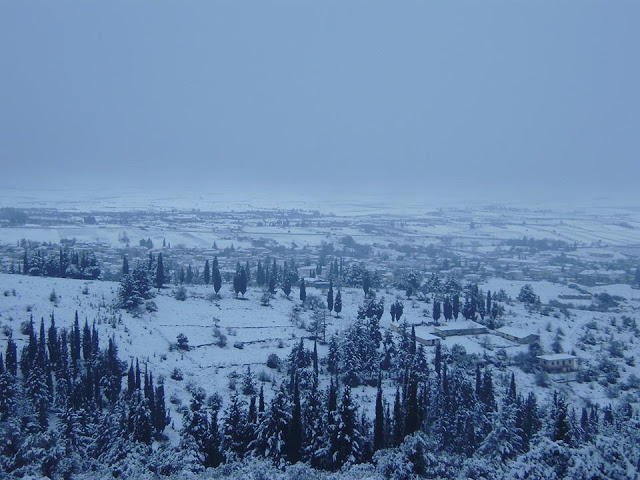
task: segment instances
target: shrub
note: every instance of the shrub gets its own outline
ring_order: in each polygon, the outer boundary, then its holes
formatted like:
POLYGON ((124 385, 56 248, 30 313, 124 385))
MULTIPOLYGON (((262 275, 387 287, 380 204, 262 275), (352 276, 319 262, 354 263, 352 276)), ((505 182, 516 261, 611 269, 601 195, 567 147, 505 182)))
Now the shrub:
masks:
POLYGON ((184 376, 181 370, 176 367, 172 372, 170 376, 173 380, 180 381, 184 379, 184 376))
POLYGON ((281 360, 279 356, 277 354, 273 353, 268 356, 267 363, 266 362, 267 367, 274 369, 278 369, 279 368, 281 364, 281 360))
POLYGON ((151 300, 147 300, 145 303, 145 307, 146 311, 150 313, 157 312, 158 310, 157 304, 153 301, 151 300))
POLYGON ((175 300, 184 301, 187 299, 187 292, 185 287, 183 286, 181 286, 176 289, 174 295, 175 300))
POLYGON ((177 349, 187 351, 191 349, 190 348, 188 342, 188 338, 183 334, 181 333, 177 335, 177 349))

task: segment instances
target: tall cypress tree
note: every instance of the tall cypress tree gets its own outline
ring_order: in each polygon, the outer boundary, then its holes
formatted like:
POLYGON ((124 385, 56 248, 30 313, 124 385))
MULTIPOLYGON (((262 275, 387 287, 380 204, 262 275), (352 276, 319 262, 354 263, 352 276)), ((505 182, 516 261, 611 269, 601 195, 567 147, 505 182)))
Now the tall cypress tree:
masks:
POLYGON ((306 300, 306 286, 304 278, 302 278, 300 282, 300 293, 299 297, 302 302, 304 303, 306 300))
POLYGON ((288 459, 293 464, 300 460, 303 441, 303 434, 302 413, 299 389, 299 380, 296 374, 294 385, 293 400, 293 407, 289 432, 288 443, 288 459))
POLYGON ((165 281, 165 275, 163 261, 163 253, 158 254, 157 262, 155 280, 155 286, 159 289, 163 288, 165 281))
POLYGON ((212 277, 214 289, 215 293, 218 294, 220 290, 222 283, 222 279, 219 268, 218 261, 217 257, 214 257, 212 269, 212 277))
POLYGON ((378 379, 378 384, 375 408, 374 436, 373 441, 373 450, 374 452, 385 447, 384 430, 384 413, 383 404, 382 381, 382 377, 380 373, 378 379))
POLYGON ((330 285, 327 294, 327 309, 331 312, 333 311, 334 305, 334 300, 333 285, 332 281, 330 281, 330 285))
POLYGON ((338 291, 335 298, 334 306, 334 310, 336 314, 336 317, 339 317, 339 315, 342 310, 342 297, 341 292, 339 289, 338 291))
POLYGON ((210 268, 209 261, 210 260, 206 259, 204 269, 204 281, 206 285, 209 285, 210 281, 210 268))
POLYGON ((122 274, 125 275, 129 274, 129 265, 128 260, 126 255, 123 257, 122 274))
POLYGON ((460 299, 459 297, 456 293, 453 297, 452 308, 452 312, 453 316, 457 321, 460 311, 460 299))

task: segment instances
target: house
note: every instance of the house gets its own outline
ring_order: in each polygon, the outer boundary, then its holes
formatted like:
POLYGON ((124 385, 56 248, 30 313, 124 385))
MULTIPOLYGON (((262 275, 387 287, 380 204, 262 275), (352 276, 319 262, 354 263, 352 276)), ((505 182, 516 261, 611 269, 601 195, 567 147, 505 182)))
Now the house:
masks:
POLYGON ((462 335, 476 335, 488 333, 488 328, 476 322, 470 320, 468 321, 452 322, 434 327, 434 334, 444 338, 451 336, 462 335))
POLYGON ((540 338, 538 334, 533 333, 513 327, 507 326, 496 329, 494 333, 499 336, 509 340, 515 342, 522 344, 530 344, 534 342, 539 342, 540 338))
MULTIPOLYGON (((430 333, 427 327, 423 325, 414 325, 416 337, 416 342, 426 346, 435 346, 439 344, 441 339, 437 336, 430 333)), ((398 325, 392 322, 391 326, 391 330, 395 332, 399 331, 398 325)))
POLYGON ((314 278, 316 275, 316 267, 314 266, 303 266, 305 267, 300 267, 297 269, 299 278, 314 278))
POLYGON ((314 287, 323 291, 328 291, 329 287, 330 289, 331 283, 328 281, 322 280, 318 280, 313 283, 314 287))
POLYGON ((539 361, 544 370, 550 373, 565 372, 575 371, 577 357, 569 354, 562 353, 560 354, 555 354, 541 355, 536 357, 539 361))

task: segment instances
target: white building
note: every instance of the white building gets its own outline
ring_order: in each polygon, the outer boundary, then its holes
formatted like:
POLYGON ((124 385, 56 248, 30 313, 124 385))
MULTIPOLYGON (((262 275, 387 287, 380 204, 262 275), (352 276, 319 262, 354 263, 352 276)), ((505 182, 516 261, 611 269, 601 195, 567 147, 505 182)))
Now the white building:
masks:
POLYGON ((548 372, 552 373, 561 372, 569 372, 575 370, 577 357, 569 354, 562 353, 560 354, 550 354, 537 356, 537 358, 540 362, 541 366, 548 372))
POLYGON ((495 334, 511 341, 516 342, 522 344, 528 344, 532 343, 536 341, 540 342, 540 338, 538 334, 532 333, 515 327, 505 326, 495 330, 495 334))

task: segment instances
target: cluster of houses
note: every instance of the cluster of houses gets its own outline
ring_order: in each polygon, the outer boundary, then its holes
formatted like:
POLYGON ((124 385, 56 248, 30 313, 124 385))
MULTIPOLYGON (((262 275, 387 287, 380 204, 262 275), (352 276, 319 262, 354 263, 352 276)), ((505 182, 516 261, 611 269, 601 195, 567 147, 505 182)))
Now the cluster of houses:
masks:
MULTIPOLYGON (((466 336, 471 335, 494 334, 515 343, 525 345, 540 341, 540 335, 508 325, 495 330, 490 330, 485 326, 473 321, 460 321, 434 326, 419 324, 414 325, 416 342, 426 346, 437 346, 441 340, 453 336, 466 336)), ((570 354, 562 353, 542 355, 536 357, 541 367, 549 373, 561 373, 575 371, 577 357, 570 354)), ((400 328, 392 322, 391 329, 397 332, 400 328)))

